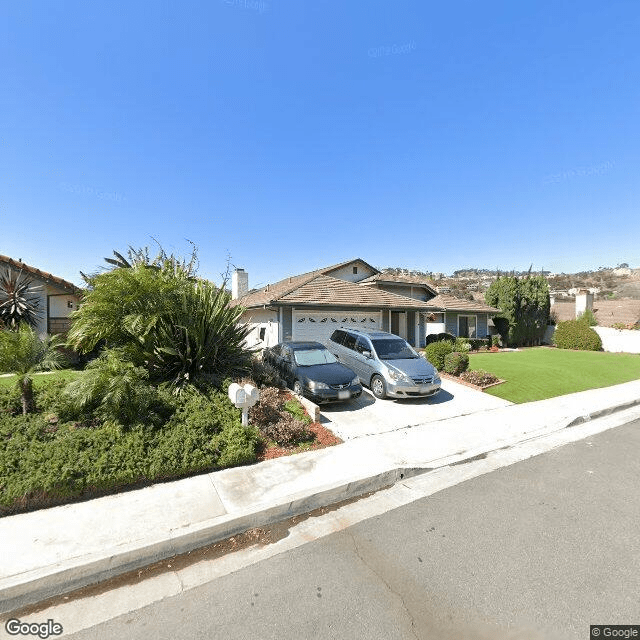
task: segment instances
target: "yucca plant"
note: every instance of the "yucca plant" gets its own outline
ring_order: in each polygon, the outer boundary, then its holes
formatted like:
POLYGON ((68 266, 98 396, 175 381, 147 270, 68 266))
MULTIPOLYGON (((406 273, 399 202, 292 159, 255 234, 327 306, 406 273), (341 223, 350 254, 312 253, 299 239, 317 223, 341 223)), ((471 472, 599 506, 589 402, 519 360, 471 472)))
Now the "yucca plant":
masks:
POLYGON ((24 415, 34 410, 33 389, 33 373, 41 371, 59 369, 66 363, 66 358, 60 350, 62 343, 58 336, 46 336, 41 339, 30 325, 24 323, 19 325, 15 331, 0 331, 0 373, 17 373, 17 385, 21 391, 22 411, 24 415))
POLYGON ((33 285, 33 281, 20 270, 6 269, 0 276, 0 324, 7 328, 15 330, 22 322, 35 327, 41 314, 39 298, 33 294, 41 288, 33 285))
POLYGON ((244 309, 227 305, 230 297, 223 287, 219 288, 207 281, 191 281, 182 289, 176 308, 158 317, 151 325, 145 315, 129 316, 124 325, 141 347, 144 359, 153 378, 169 382, 177 393, 187 385, 208 378, 219 382, 222 378, 246 372, 250 366, 250 354, 245 348, 243 343, 249 331, 249 327, 239 321, 244 309))

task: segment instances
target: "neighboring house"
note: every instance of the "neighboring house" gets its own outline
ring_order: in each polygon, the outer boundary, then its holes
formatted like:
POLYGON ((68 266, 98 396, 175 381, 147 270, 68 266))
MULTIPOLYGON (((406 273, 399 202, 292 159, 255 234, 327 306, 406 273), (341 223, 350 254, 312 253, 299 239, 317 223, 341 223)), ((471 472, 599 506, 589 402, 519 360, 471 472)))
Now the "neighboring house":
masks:
POLYGON ((634 325, 640 322, 640 300, 634 299, 593 300, 593 296, 581 293, 576 296, 576 301, 555 301, 551 306, 551 311, 555 313, 558 322, 574 319, 586 309, 592 309, 599 326, 610 327, 615 324, 634 325))
POLYGON ((7 269, 21 273, 32 282, 32 290, 30 294, 39 299, 39 319, 35 329, 41 335, 46 333, 53 334, 67 333, 70 323, 69 317, 72 311, 77 310, 80 300, 81 290, 72 283, 19 261, 0 254, 0 272, 7 269))
POLYGON ((241 269, 236 269, 232 277, 232 304, 240 304, 248 309, 241 319, 252 327, 247 341, 250 346, 267 347, 284 340, 316 340, 325 344, 336 327, 347 326, 388 331, 404 338, 413 346, 424 346, 427 334, 446 332, 467 337, 485 337, 489 332, 489 319, 500 311, 481 302, 463 300, 436 292, 433 285, 417 276, 383 273, 360 258, 291 277, 258 289, 248 290, 248 273, 241 269))

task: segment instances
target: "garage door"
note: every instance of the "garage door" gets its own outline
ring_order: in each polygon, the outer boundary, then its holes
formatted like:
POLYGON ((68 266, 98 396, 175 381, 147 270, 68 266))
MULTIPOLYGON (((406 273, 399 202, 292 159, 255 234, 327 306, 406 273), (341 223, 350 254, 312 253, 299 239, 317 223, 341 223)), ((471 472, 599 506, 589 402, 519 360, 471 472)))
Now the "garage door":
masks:
POLYGON ((381 329, 381 312, 314 312, 294 311, 292 316, 293 324, 293 340, 305 340, 316 341, 326 344, 330 336, 335 329, 343 326, 366 329, 381 329))

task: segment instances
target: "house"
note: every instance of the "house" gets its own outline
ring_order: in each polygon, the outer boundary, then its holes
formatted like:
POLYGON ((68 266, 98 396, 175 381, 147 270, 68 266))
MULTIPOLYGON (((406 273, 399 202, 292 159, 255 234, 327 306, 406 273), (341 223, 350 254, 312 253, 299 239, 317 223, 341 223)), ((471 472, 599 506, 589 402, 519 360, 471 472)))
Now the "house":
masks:
POLYGON ((591 310, 594 314, 599 326, 608 327, 615 325, 633 326, 640 323, 640 300, 628 298, 594 300, 593 294, 583 289, 576 296, 575 301, 552 301, 551 310, 554 314, 558 322, 575 319, 586 310, 591 310))
POLYGON ((38 299, 39 318, 35 329, 41 335, 46 333, 53 334, 65 333, 69 330, 71 312, 77 309, 80 301, 81 290, 72 283, 61 278, 33 267, 22 262, 0 254, 0 273, 11 271, 19 273, 32 282, 30 290, 30 295, 38 299))
POLYGON ((351 326, 388 331, 404 338, 411 344, 418 347, 425 346, 426 335, 445 332, 466 337, 485 337, 489 332, 489 319, 500 311, 482 302, 463 300, 437 292, 430 282, 419 276, 408 274, 395 274, 382 272, 358 258, 285 279, 258 289, 249 290, 247 272, 237 268, 232 275, 232 305, 240 304, 247 309, 242 318, 252 328, 247 340, 248 346, 267 347, 284 340, 314 340, 325 343, 336 327, 351 326))

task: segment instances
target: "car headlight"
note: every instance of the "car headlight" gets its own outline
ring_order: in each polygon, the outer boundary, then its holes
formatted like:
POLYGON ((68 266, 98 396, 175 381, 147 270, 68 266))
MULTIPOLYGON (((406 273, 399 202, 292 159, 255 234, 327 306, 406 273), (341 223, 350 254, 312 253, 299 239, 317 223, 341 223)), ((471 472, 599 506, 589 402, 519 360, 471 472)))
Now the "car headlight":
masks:
POLYGON ((317 381, 310 381, 309 384, 310 388, 315 389, 328 389, 329 387, 326 383, 317 381))
POLYGON ((413 384, 413 383, 407 376, 400 372, 392 368, 388 368, 388 372, 389 376, 393 381, 413 384))
POLYGON ((352 385, 356 385, 360 383, 359 377, 357 375, 351 382, 350 384, 352 385))
POLYGON ((441 383, 441 379, 438 373, 436 372, 433 378, 433 383, 437 383, 435 384, 441 383))

